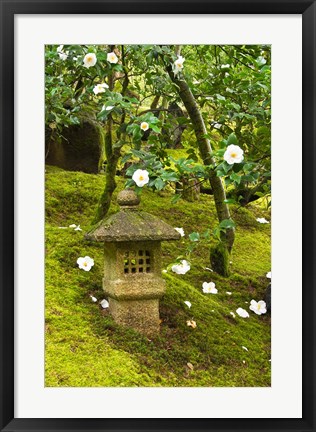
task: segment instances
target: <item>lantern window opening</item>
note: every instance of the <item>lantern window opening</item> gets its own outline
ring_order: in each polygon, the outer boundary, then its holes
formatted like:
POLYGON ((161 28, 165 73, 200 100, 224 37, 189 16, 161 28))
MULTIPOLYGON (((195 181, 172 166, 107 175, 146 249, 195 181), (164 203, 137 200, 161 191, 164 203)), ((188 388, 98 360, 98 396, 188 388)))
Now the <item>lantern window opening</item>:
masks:
POLYGON ((148 273, 152 272, 151 259, 151 254, 149 250, 140 250, 136 251, 134 250, 124 252, 124 274, 148 273))

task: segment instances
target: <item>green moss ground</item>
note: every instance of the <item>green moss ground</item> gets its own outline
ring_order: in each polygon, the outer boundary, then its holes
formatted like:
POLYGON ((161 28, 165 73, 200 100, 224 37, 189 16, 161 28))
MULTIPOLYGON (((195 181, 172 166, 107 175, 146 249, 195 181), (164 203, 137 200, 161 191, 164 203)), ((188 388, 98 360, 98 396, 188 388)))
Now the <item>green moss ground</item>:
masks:
MULTIPOLYGON (((134 331, 116 325, 106 310, 102 310, 98 304, 91 301, 90 295, 103 299, 102 285, 103 245, 84 241, 84 232, 89 229, 104 182, 104 176, 65 171, 48 166, 46 170, 46 327, 45 380, 46 386, 88 387, 109 386, 129 387, 133 386, 196 387, 204 386, 225 387, 257 387, 270 386, 270 315, 257 316, 249 310, 250 318, 233 317, 230 313, 240 307, 248 310, 251 299, 263 299, 268 282, 265 275, 270 269, 270 225, 260 225, 255 217, 270 217, 264 209, 254 205, 249 209, 233 208, 232 213, 237 226, 235 244, 231 258, 231 277, 224 278, 204 268, 209 266, 209 247, 201 247, 192 257, 190 271, 184 275, 176 275, 169 271, 163 275, 167 282, 167 292, 161 302, 161 331, 159 336, 150 340, 134 331), (87 255, 94 258, 95 264, 89 273, 78 269, 76 262, 78 257, 87 255), (218 295, 202 294, 203 281, 214 281, 218 290, 218 295), (80 224, 83 232, 59 228, 73 223, 80 224), (188 319, 196 320, 197 327, 193 329, 185 324, 188 319), (188 299, 192 304, 191 310, 183 303, 188 299), (192 364, 193 370, 188 367, 188 363, 192 364)), ((215 224, 216 219, 213 197, 202 194, 199 202, 191 203, 180 201, 175 205, 171 205, 171 195, 159 194, 143 189, 141 209, 155 214, 174 226, 183 227, 186 234, 195 231, 202 232, 215 224)), ((166 269, 183 250, 188 241, 186 236, 180 242, 163 243, 163 264, 166 269)), ((123 188, 124 180, 118 178, 119 190, 123 188)), ((112 205, 111 212, 119 208, 112 205)))

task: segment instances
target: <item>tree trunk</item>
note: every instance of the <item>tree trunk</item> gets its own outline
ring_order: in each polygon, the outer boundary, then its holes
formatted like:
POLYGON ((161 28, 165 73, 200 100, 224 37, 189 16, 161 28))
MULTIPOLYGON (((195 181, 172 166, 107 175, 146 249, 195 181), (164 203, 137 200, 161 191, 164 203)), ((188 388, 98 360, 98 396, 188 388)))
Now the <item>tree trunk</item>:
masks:
MULTIPOLYGON (((118 161, 120 156, 120 149, 118 148, 113 149, 113 120, 111 114, 109 114, 106 124, 105 143, 106 166, 105 177, 105 187, 103 192, 100 198, 95 218, 93 223, 96 223, 103 219, 109 210, 111 203, 113 193, 115 190, 117 185, 115 179, 118 161)), ((114 85, 114 75, 113 73, 109 75, 109 87, 112 92, 114 85)), ((111 50, 112 52, 115 46, 111 46, 111 50)))
POLYGON ((107 213, 110 207, 111 202, 113 193, 115 190, 117 185, 115 179, 118 161, 120 156, 120 152, 118 148, 113 151, 112 134, 112 124, 113 122, 110 116, 107 121, 106 127, 105 144, 105 150, 107 165, 106 163, 105 180, 105 188, 100 198, 99 204, 97 210, 96 216, 94 222, 96 223, 103 218, 107 213))
MULTIPOLYGON (((178 79, 174 74, 171 67, 169 66, 166 68, 171 79, 177 86, 179 90, 179 95, 191 119, 201 156, 205 165, 210 165, 215 166, 214 160, 212 157, 212 148, 209 140, 207 137, 207 132, 204 121, 196 101, 187 83, 184 79, 178 79)), ((210 170, 209 180, 214 194, 214 199, 219 223, 223 220, 231 218, 228 206, 224 201, 226 198, 225 192, 221 178, 217 176, 215 170, 210 170)), ((211 259, 212 265, 216 265, 217 269, 213 269, 224 275, 228 275, 228 266, 227 257, 223 255, 223 259, 221 265, 216 264, 219 260, 218 254, 221 254, 222 246, 216 249, 216 260, 212 261, 212 256, 211 259)), ((226 249, 230 253, 232 249, 234 241, 234 229, 227 229, 225 233, 222 233, 221 239, 225 250, 226 249)))

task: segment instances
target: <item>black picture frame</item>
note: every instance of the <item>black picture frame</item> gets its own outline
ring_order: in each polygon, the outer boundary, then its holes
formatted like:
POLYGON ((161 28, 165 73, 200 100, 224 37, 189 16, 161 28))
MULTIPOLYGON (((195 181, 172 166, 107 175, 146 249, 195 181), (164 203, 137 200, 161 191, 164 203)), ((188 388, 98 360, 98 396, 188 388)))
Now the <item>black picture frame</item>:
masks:
POLYGON ((316 412, 315 395, 315 309, 315 276, 314 272, 315 248, 314 214, 315 200, 315 150, 316 40, 316 1, 294 0, 195 0, 146 0, 50 1, 0 0, 1 62, 1 121, 0 170, 0 217, 1 227, 0 240, 1 309, 0 332, 0 431, 120 431, 171 431, 175 430, 224 431, 248 430, 255 431, 263 430, 278 431, 315 431, 315 416, 316 412), (303 212, 303 382, 303 415, 301 419, 280 418, 276 419, 178 419, 48 419, 26 419, 14 417, 14 241, 14 66, 14 14, 102 14, 100 13, 150 14, 301 14, 303 23, 303 212))

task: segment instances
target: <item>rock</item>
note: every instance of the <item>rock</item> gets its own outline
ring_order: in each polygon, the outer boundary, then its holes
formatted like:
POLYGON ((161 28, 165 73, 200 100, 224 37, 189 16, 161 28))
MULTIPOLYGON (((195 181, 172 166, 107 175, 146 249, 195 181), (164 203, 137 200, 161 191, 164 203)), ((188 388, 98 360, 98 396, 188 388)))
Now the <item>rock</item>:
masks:
POLYGON ((78 125, 74 125, 64 129, 62 132, 63 137, 60 142, 56 141, 51 141, 49 137, 46 137, 46 164, 57 166, 63 169, 71 171, 81 171, 87 173, 98 173, 104 159, 104 136, 102 128, 98 125, 89 120, 85 119, 78 125))

